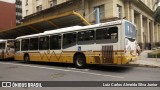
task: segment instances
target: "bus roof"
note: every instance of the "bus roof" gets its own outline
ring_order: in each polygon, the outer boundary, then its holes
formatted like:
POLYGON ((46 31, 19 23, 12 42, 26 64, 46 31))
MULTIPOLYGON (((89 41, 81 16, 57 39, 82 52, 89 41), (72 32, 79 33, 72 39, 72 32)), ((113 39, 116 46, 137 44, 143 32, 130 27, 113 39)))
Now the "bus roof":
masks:
POLYGON ((6 40, 0 39, 0 43, 3 42, 8 41, 6 40))
POLYGON ((102 27, 107 26, 120 24, 125 21, 127 21, 123 19, 121 20, 112 21, 108 22, 102 23, 86 26, 75 26, 63 28, 52 30, 46 31, 42 33, 35 34, 23 36, 18 37, 15 39, 28 38, 32 37, 43 36, 48 35, 61 33, 68 32, 76 31, 86 29, 90 29, 98 27, 102 27))

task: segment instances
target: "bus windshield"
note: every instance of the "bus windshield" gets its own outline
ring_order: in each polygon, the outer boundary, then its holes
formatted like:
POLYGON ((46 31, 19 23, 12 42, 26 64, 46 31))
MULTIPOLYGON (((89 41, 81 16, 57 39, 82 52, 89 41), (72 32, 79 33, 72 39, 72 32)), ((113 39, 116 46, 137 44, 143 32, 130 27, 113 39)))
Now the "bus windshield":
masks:
POLYGON ((15 41, 8 41, 7 43, 7 47, 10 48, 14 48, 14 45, 15 41))
POLYGON ((5 41, 4 43, 0 43, 0 49, 5 49, 5 41))
POLYGON ((125 37, 133 39, 136 39, 136 35, 135 26, 132 24, 128 22, 125 22, 125 37))

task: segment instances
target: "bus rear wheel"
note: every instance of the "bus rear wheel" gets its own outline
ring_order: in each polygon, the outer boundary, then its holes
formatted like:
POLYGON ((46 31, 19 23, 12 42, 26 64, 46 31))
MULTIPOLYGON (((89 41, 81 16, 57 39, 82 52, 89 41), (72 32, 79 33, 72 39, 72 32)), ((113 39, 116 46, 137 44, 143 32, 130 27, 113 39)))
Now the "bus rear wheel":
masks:
POLYGON ((24 61, 25 63, 29 63, 30 59, 29 55, 27 54, 25 54, 24 57, 24 61))
POLYGON ((77 68, 84 68, 86 65, 86 60, 84 55, 80 54, 78 55, 76 55, 74 59, 74 63, 77 68))

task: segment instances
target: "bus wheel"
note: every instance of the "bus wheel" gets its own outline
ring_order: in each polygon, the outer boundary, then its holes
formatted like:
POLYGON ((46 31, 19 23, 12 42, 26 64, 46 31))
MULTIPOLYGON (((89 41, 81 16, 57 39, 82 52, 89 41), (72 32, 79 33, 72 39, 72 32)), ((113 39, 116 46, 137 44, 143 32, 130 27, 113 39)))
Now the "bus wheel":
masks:
POLYGON ((78 55, 76 55, 74 59, 74 63, 77 68, 84 68, 86 64, 86 60, 84 56, 85 55, 80 54, 78 55))
POLYGON ((27 64, 28 62, 29 64, 30 58, 28 54, 25 54, 24 56, 24 60, 27 64))

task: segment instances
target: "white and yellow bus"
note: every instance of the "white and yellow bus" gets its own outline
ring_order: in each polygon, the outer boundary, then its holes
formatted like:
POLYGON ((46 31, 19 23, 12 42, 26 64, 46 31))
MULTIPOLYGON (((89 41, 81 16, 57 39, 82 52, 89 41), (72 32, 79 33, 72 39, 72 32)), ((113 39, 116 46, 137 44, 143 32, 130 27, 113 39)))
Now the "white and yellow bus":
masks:
POLYGON ((10 58, 13 59, 14 57, 15 50, 14 47, 15 45, 14 44, 15 40, 10 40, 12 39, 8 40, 0 40, 0 59, 6 59, 10 58))
POLYGON ((16 47, 15 60, 23 60, 26 62, 32 61, 49 62, 71 63, 73 63, 79 68, 83 67, 87 64, 115 64, 113 65, 121 64, 125 64, 131 61, 132 60, 136 59, 137 55, 136 50, 137 46, 135 25, 128 21, 122 19, 122 20, 111 21, 109 22, 92 25, 86 26, 76 26, 58 29, 54 30, 46 31, 43 33, 18 37, 16 38, 17 44, 16 42, 16 47))

